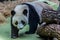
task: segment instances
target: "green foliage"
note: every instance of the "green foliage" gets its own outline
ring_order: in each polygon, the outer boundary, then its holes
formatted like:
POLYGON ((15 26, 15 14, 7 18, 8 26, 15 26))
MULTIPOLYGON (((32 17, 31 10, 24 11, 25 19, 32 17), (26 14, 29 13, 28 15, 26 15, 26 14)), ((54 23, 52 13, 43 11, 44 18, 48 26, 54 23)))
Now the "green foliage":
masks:
POLYGON ((56 3, 46 0, 38 0, 42 2, 46 1, 49 5, 53 7, 54 10, 58 10, 57 9, 59 5, 56 4, 56 3))
POLYGON ((57 10, 58 6, 57 4, 53 2, 47 1, 49 5, 53 7, 54 10, 57 10))

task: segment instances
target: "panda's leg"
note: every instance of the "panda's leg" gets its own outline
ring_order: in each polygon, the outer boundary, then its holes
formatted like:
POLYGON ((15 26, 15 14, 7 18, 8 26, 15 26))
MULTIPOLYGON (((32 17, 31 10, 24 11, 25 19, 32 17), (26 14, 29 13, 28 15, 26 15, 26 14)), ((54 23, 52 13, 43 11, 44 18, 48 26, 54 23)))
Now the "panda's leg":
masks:
POLYGON ((35 33, 35 32, 37 28, 38 23, 37 25, 37 23, 34 23, 30 24, 30 29, 29 33, 33 33, 31 34, 35 33))
POLYGON ((45 37, 42 39, 47 40, 53 40, 53 37, 45 37))
POLYGON ((43 38, 43 40, 50 40, 47 38, 43 38))
POLYGON ((17 38, 18 36, 18 31, 19 31, 14 25, 13 27, 12 20, 11 18, 11 38, 17 38))
POLYGON ((53 37, 49 37, 49 40, 53 40, 53 37))
POLYGON ((11 29, 11 38, 17 38, 18 36, 18 31, 19 31, 16 27, 12 26, 11 29))
POLYGON ((34 20, 30 20, 29 23, 30 28, 28 32, 25 33, 27 34, 34 34, 37 28, 37 27, 39 20, 40 19, 32 19, 34 20))
POLYGON ((35 32, 37 28, 37 24, 33 23, 35 24, 32 23, 28 25, 30 25, 30 27, 29 32, 26 32, 26 34, 31 34, 35 33, 35 32))

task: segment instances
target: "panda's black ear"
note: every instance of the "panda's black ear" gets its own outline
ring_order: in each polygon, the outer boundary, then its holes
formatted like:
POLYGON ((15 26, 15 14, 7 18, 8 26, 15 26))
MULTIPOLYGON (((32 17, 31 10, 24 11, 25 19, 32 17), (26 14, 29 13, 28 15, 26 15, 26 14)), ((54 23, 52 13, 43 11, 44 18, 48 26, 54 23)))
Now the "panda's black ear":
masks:
POLYGON ((27 10, 28 9, 25 9, 24 8, 23 13, 26 17, 28 12, 27 10))
POLYGON ((14 16, 16 12, 13 10, 11 12, 12 17, 13 16, 14 16))

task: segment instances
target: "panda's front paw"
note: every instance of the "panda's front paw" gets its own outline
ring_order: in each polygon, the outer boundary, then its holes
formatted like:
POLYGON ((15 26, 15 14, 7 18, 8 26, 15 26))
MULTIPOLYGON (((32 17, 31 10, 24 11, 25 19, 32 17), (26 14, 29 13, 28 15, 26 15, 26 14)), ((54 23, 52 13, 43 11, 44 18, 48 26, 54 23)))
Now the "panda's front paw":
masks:
POLYGON ((15 39, 19 37, 18 36, 17 34, 13 34, 12 36, 11 34, 11 38, 15 39))
POLYGON ((11 38, 15 39, 19 37, 17 36, 11 36, 11 38))
POLYGON ((16 39, 17 37, 18 36, 13 36, 10 38, 16 39))

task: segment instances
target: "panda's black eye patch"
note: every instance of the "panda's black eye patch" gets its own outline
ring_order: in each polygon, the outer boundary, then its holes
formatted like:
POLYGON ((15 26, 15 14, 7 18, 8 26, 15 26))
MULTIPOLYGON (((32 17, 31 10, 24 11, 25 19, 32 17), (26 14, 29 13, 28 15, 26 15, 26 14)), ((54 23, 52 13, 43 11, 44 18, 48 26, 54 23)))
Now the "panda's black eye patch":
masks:
POLYGON ((23 13, 26 17, 27 15, 27 11, 28 13, 27 9, 24 9, 23 13))
POLYGON ((15 25, 18 25, 18 21, 17 22, 16 20, 15 25))
POLYGON ((15 15, 15 11, 13 9, 11 12, 12 17, 13 16, 15 15))
POLYGON ((24 25, 26 23, 23 21, 20 22, 24 25))

